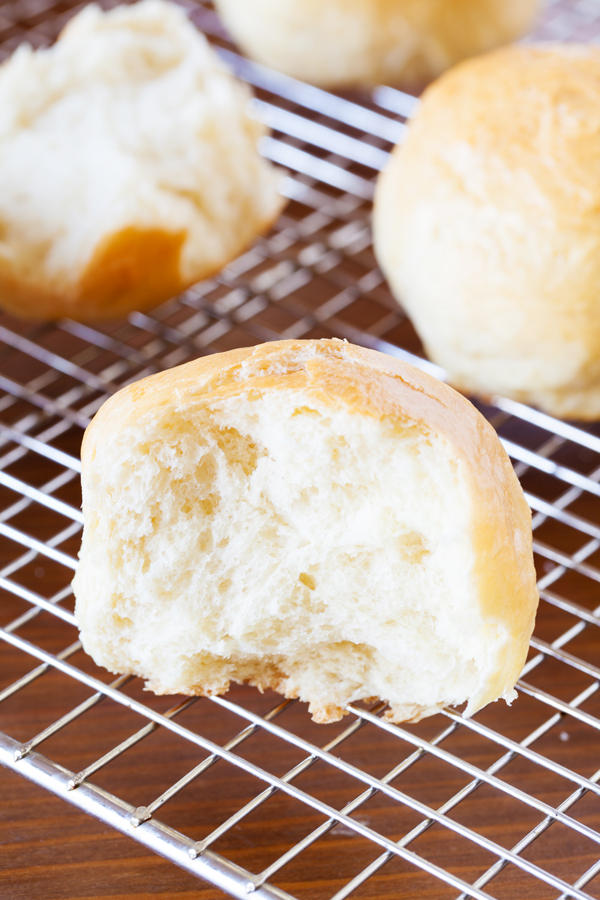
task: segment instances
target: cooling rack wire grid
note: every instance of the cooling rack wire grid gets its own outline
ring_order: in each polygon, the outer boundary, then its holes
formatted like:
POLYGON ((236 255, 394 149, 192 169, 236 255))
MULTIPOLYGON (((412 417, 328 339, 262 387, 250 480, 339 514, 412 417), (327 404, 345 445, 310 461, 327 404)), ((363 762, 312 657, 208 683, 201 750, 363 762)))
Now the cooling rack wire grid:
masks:
MULTIPOLYGON (((312 724, 303 705, 240 686, 221 699, 158 698, 142 693, 140 679, 112 678, 88 659, 79 644, 70 587, 81 531, 78 452, 82 431, 105 398, 124 384, 203 354, 277 338, 343 337, 414 362, 441 376, 442 372, 422 359, 419 341, 378 273, 371 246, 369 218, 374 179, 419 101, 400 92, 380 87, 369 97, 337 97, 246 62, 234 53, 210 7, 187 4, 193 20, 212 37, 231 66, 256 89, 253 114, 274 129, 260 150, 287 171, 283 189, 291 201, 274 230, 218 276, 147 314, 133 313, 127 322, 92 328, 64 320, 57 325, 28 325, 0 317, 0 763, 204 880, 237 898, 415 898, 599 898, 600 892, 600 428, 576 428, 504 398, 481 408, 497 429, 515 465, 532 509, 541 598, 537 627, 513 709, 496 704, 467 721, 450 710, 414 726, 393 726, 382 720, 383 706, 356 705, 339 725, 325 727, 312 724)), ((0 5, 0 50, 5 57, 25 38, 37 47, 51 41, 75 8, 53 0, 17 0, 0 5)), ((594 40, 600 36, 600 0, 548 3, 538 38, 594 40)))

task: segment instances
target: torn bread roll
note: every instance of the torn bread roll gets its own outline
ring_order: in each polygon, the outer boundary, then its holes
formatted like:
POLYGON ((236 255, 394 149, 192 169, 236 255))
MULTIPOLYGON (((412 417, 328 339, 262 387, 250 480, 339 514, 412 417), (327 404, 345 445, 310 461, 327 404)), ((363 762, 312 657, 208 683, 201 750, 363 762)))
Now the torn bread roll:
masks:
POLYGON ((219 271, 275 220, 284 202, 277 192, 278 173, 256 151, 264 128, 245 114, 250 91, 225 69, 205 40, 178 6, 159 0, 146 0, 105 13, 90 5, 69 22, 55 46, 36 51, 24 44, 0 69, 0 306, 20 317, 49 320, 64 316, 85 320, 116 317, 161 303, 190 285, 219 271))
POLYGON ((522 36, 532 25, 541 5, 540 0, 216 0, 216 5, 229 32, 249 57, 286 74, 327 88, 356 87, 388 83, 416 90, 462 59, 493 49, 522 36))
POLYGON ((501 696, 510 703, 525 658, 538 602, 532 556, 530 513, 514 471, 492 427, 463 396, 415 368, 390 357, 336 340, 278 342, 209 356, 132 384, 105 403, 86 432, 82 451, 84 535, 74 586, 77 618, 84 647, 94 660, 112 671, 143 676, 153 692, 210 695, 226 692, 231 681, 246 682, 307 701, 316 722, 337 721, 348 703, 373 696, 388 701, 392 721, 418 720, 452 704, 468 703, 467 716, 501 696))
POLYGON ((375 251, 395 295, 412 319, 430 357, 446 370, 450 383, 472 394, 508 396, 563 418, 600 419, 600 117, 600 48, 592 45, 513 46, 459 65, 428 89, 405 144, 397 148, 377 185, 374 215, 375 251))

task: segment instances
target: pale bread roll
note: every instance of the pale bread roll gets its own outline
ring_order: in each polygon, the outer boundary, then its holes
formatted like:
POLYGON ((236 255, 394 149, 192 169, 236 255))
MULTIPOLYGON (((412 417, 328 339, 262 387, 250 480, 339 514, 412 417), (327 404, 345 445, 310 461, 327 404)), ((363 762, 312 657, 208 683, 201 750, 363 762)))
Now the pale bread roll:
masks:
POLYGON ((148 308, 221 269, 275 219, 282 205, 274 169, 257 154, 257 142, 264 129, 244 112, 251 92, 228 72, 179 7, 159 0, 147 0, 104 13, 96 6, 88 6, 70 22, 53 48, 35 51, 25 44, 0 69, 0 305, 19 316, 42 319, 69 316, 83 320, 120 316, 134 309, 148 308))
POLYGON ((155 693, 218 694, 227 691, 230 681, 247 682, 307 701, 318 722, 337 721, 347 703, 374 696, 389 701, 393 721, 418 720, 448 705, 468 702, 467 715, 501 696, 510 702, 526 654, 537 605, 529 510, 516 477, 493 429, 467 400, 437 380, 398 360, 336 340, 278 342, 206 357, 131 385, 105 403, 86 432, 82 451, 84 537, 75 581, 76 615, 85 649, 97 663, 115 672, 140 674, 155 693))
POLYGON ((600 416, 600 48, 590 45, 511 47, 460 65, 429 88, 404 146, 398 147, 377 186, 374 217, 376 254, 393 290, 415 324, 429 355, 447 371, 450 382, 465 391, 488 395, 499 394, 538 406, 556 416, 589 419, 600 416))
POLYGON ((541 5, 539 0, 216 0, 216 5, 231 35, 249 57, 293 77, 328 88, 390 84, 413 88, 420 87, 462 59, 489 50, 520 37, 530 28, 541 5))

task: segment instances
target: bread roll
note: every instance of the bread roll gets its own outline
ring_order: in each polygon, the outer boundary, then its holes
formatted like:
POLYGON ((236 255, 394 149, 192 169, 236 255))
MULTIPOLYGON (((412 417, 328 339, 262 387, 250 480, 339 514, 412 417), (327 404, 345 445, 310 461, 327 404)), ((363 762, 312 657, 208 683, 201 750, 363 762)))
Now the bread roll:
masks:
POLYGON ((448 705, 468 702, 467 715, 501 696, 510 702, 526 654, 537 604, 529 509, 509 461, 492 428, 467 400, 440 382, 398 360, 336 340, 278 342, 203 358, 128 386, 105 403, 86 432, 82 451, 84 537, 75 581, 76 615, 85 649, 97 663, 115 672, 140 674, 155 693, 220 694, 233 682, 246 682, 306 700, 316 722, 337 721, 348 702, 375 696, 389 701, 392 721, 418 720, 448 705))
POLYGON ((218 271, 274 220, 281 207, 274 170, 257 153, 256 143, 264 129, 244 113, 250 91, 228 73, 180 8, 159 0, 147 0, 104 13, 90 5, 72 19, 53 48, 35 52, 25 44, 0 69, 0 306, 25 318, 48 319, 66 316, 87 320, 118 316, 162 302, 189 285, 218 271))
POLYGON ((416 89, 464 58, 486 51, 513 40, 529 29, 540 6, 540 0, 216 0, 216 5, 230 33, 247 55, 259 62, 292 76, 328 88, 393 84, 416 89))
POLYGON ((446 369, 451 383, 464 390, 484 395, 501 394, 539 407, 555 416, 588 419, 600 418, 600 48, 593 45, 516 46, 461 64, 426 91, 421 110, 411 127, 406 145, 397 148, 377 187, 375 205, 375 250, 393 291, 414 322, 430 357, 446 369))

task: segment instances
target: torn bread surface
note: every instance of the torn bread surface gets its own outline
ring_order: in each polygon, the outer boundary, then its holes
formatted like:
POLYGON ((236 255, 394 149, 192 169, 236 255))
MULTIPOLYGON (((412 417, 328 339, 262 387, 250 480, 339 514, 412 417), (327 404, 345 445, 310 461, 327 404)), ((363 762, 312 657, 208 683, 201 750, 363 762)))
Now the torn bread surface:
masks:
POLYGON ((77 617, 85 650, 110 671, 140 674, 155 693, 221 694, 234 682, 246 682, 308 701, 314 718, 322 723, 339 719, 346 704, 373 696, 388 701, 393 721, 417 720, 450 705, 468 703, 467 715, 500 696, 511 702, 527 648, 537 601, 531 553, 530 515, 513 470, 492 428, 461 395, 404 363, 337 341, 288 341, 208 357, 132 385, 106 403, 86 433, 83 454, 85 532, 75 584, 77 617))
POLYGON ((246 112, 252 91, 229 72, 180 6, 160 0, 145 0, 104 12, 92 3, 70 20, 53 47, 34 50, 24 43, 0 68, 0 306, 24 318, 49 319, 66 316, 82 320, 111 318, 161 303, 187 287, 220 271, 274 221, 285 202, 277 190, 281 175, 258 153, 258 143, 267 130, 246 112))

